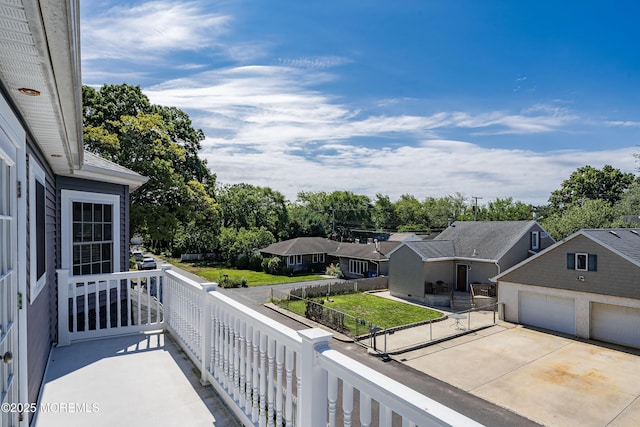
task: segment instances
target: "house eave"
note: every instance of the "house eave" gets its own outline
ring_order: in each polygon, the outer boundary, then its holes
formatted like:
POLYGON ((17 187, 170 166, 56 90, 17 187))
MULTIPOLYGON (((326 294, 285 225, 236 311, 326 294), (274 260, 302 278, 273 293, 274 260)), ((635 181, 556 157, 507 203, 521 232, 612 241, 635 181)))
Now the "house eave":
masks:
POLYGON ((148 178, 137 174, 131 174, 115 171, 104 171, 100 168, 85 165, 82 169, 72 171, 72 173, 66 174, 59 174, 62 176, 67 176, 77 178, 130 186, 130 191, 134 191, 148 181, 148 178))

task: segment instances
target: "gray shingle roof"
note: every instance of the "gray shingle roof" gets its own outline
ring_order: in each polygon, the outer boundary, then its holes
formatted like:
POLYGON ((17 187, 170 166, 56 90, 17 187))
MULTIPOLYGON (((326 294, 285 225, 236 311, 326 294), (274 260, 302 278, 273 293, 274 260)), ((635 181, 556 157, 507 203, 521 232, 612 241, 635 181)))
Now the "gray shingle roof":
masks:
POLYGON ((640 263, 640 229, 634 228, 612 228, 608 229, 589 229, 581 230, 584 234, 603 245, 612 249, 639 263, 640 263))
POLYGON ((331 255, 341 257, 362 259, 371 260, 387 260, 388 258, 387 254, 402 243, 398 241, 386 241, 382 242, 378 242, 378 251, 376 251, 376 244, 339 243, 341 244, 336 250, 329 253, 331 255))
POLYGON ((443 258, 451 258, 455 257, 454 245, 451 240, 431 240, 429 241, 415 241, 405 242, 405 244, 411 248, 424 259, 443 258))
POLYGON ((521 238, 535 223, 535 221, 456 221, 441 233, 435 237, 434 241, 449 240, 453 242, 455 256, 464 258, 469 257, 475 257, 483 259, 497 260, 521 238))
POLYGON ((302 255, 318 253, 328 253, 334 251, 338 248, 339 242, 320 237, 301 237, 275 243, 263 248, 259 252, 283 256, 294 255, 302 255))

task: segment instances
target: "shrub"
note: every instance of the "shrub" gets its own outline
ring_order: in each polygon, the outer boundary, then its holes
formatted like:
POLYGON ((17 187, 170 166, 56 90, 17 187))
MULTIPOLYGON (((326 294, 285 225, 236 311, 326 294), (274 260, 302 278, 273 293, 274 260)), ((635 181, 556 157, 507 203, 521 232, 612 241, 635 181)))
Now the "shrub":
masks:
POLYGON ((343 274, 341 271, 340 266, 339 264, 335 265, 332 263, 327 267, 326 271, 326 275, 329 275, 338 278, 343 278, 343 274))

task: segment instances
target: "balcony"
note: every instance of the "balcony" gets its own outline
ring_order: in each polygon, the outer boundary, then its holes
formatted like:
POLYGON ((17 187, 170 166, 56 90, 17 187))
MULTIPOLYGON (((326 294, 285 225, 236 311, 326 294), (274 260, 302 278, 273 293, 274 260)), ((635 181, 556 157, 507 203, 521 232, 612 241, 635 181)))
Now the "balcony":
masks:
POLYGON ((52 354, 36 420, 38 426, 68 425, 77 421, 79 425, 173 425, 172 420, 179 420, 178 425, 233 425, 234 417, 240 425, 269 426, 322 426, 349 425, 410 426, 479 425, 474 421, 331 348, 329 344, 332 335, 320 329, 293 330, 216 291, 215 284, 201 285, 169 269, 90 276, 69 276, 67 271, 59 270, 59 344, 52 354))

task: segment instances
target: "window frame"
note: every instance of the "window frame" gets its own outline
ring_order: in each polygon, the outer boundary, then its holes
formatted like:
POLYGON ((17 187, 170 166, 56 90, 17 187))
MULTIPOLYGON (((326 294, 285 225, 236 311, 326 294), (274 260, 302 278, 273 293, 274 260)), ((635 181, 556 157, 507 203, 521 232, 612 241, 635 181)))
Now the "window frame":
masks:
POLYGON ((540 232, 538 231, 532 231, 531 234, 531 248, 532 250, 536 250, 540 249, 540 232))
POLYGON ((354 274, 364 275, 364 273, 369 271, 368 270, 369 266, 367 261, 354 259, 350 259, 349 262, 349 273, 354 274), (355 268, 358 267, 360 268, 355 268))
POLYGON ((588 271, 588 254, 586 253, 575 253, 575 270, 578 271, 588 271), (579 261, 580 257, 584 257, 584 268, 580 268, 579 265, 579 261))
POLYGON ((72 190, 61 190, 61 226, 62 268, 68 270, 70 276, 73 276, 73 202, 107 205, 112 205, 112 220, 113 264, 112 272, 120 272, 120 249, 121 244, 120 237, 120 195, 104 193, 100 193, 72 190))
POLYGON ((29 300, 31 304, 34 302, 46 285, 47 271, 47 252, 45 244, 38 245, 39 240, 46 244, 46 190, 47 192, 46 175, 44 170, 31 154, 29 157, 29 222, 30 268, 29 300), (38 202, 42 203, 41 221, 43 221, 42 227, 39 227, 38 220, 38 202), (40 184, 43 188, 42 200, 37 200, 37 185, 40 184), (38 278, 39 262, 44 262, 44 270, 38 278), (38 240, 40 230, 44 235, 38 240))
POLYGON ((297 265, 302 265, 303 263, 303 255, 295 255, 296 266, 297 265))

